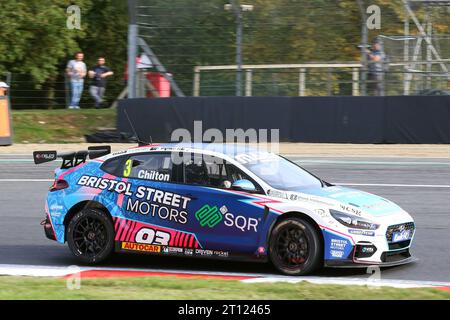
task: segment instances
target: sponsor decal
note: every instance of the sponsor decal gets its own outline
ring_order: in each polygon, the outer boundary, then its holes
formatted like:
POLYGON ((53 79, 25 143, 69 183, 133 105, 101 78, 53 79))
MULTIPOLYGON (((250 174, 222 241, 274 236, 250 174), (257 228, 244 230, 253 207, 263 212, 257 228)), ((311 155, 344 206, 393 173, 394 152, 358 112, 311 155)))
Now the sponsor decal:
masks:
POLYGON ((325 244, 325 259, 345 259, 349 256, 353 249, 353 246, 349 239, 343 237, 331 231, 325 229, 323 232, 325 244))
POLYGON ((352 206, 340 204, 340 209, 345 212, 353 214, 359 216, 361 216, 361 210, 358 209, 352 206))
POLYGON ((331 239, 331 249, 345 250, 346 245, 348 244, 347 240, 337 239, 331 239))
POLYGON ((135 240, 136 243, 149 244, 168 245, 170 240, 170 233, 164 232, 165 231, 156 230, 149 228, 142 228, 136 233, 135 240))
POLYGON ((197 249, 195 249, 195 254, 201 256, 212 256, 214 254, 213 251, 213 250, 197 249))
POLYGON ((225 226, 237 228, 243 232, 250 231, 257 232, 257 229, 260 219, 252 218, 250 217, 248 218, 244 216, 240 215, 235 216, 235 215, 229 212, 228 212, 223 216, 225 216, 225 220, 224 222, 225 226))
POLYGON ((153 217, 157 217, 163 220, 171 221, 182 224, 186 224, 188 220, 187 217, 188 215, 186 209, 191 198, 177 194, 156 189, 144 186, 138 186, 135 193, 136 199, 128 198, 126 205, 126 210, 144 215, 149 215, 153 217))
POLYGON ((183 248, 175 247, 163 247, 162 250, 163 253, 172 254, 183 254, 184 251, 183 248))
POLYGON ((200 208, 195 214, 196 219, 197 219, 202 227, 207 226, 211 228, 215 227, 223 218, 221 213, 217 207, 218 206, 211 207, 206 204, 200 208))
POLYGON ((330 250, 330 253, 333 258, 342 258, 344 255, 344 251, 336 250, 330 250))
POLYGON ((132 192, 132 184, 128 182, 115 180, 99 177, 84 175, 77 181, 77 185, 115 192, 128 197, 126 204, 126 210, 132 212, 144 215, 149 215, 153 217, 157 217, 163 220, 167 220, 182 224, 187 224, 187 214, 186 209, 188 204, 191 199, 181 195, 140 185, 136 188, 135 192, 132 192))
POLYGON ((141 179, 151 180, 160 181, 170 181, 170 175, 167 173, 160 173, 156 171, 152 170, 151 171, 145 170, 139 170, 137 176, 141 179))
POLYGON ((227 207, 223 205, 220 209, 216 206, 211 206, 205 203, 195 214, 196 219, 197 219, 202 227, 208 226, 210 228, 215 228, 223 219, 225 227, 231 227, 239 229, 243 232, 252 231, 257 232, 257 229, 260 219, 253 218, 240 215, 236 215, 228 211, 227 207))
POLYGON ((176 247, 197 248, 199 245, 195 235, 168 228, 142 223, 137 221, 114 217, 115 241, 126 242, 131 242, 176 247))
POLYGON ((376 250, 376 249, 373 245, 371 246, 364 246, 361 248, 361 252, 364 253, 369 253, 371 254, 375 252, 376 250))
POLYGON ((403 231, 393 233, 392 242, 392 243, 404 241, 411 239, 411 230, 405 230, 403 226, 403 231))
POLYGON ((277 156, 273 153, 265 152, 253 152, 255 153, 250 153, 240 154, 235 156, 235 160, 242 164, 244 164, 261 161, 277 161, 279 160, 277 156))
POLYGON ((121 244, 121 248, 124 250, 134 251, 149 252, 159 253, 161 251, 161 247, 157 245, 145 244, 136 243, 126 242, 122 242, 121 244))
POLYGON ((330 202, 325 201, 314 197, 303 194, 295 193, 289 193, 291 194, 287 194, 287 199, 291 201, 307 202, 311 202, 311 203, 323 205, 328 206, 334 206, 334 204, 330 202))
POLYGON ((152 203, 144 202, 138 200, 128 199, 126 203, 126 210, 144 215, 153 217, 157 217, 162 220, 166 220, 175 222, 181 224, 186 224, 188 220, 187 217, 187 212, 183 210, 179 210, 176 208, 172 208, 152 203))
POLYGON ((116 156, 126 154, 127 152, 127 150, 121 150, 123 151, 119 151, 112 153, 112 156, 116 156))
POLYGON ((164 246, 163 248, 162 246, 162 253, 174 255, 183 255, 183 254, 187 256, 213 256, 225 258, 229 257, 229 252, 220 250, 212 250, 196 249, 175 247, 164 246))
POLYGON ((50 210, 53 211, 60 211, 64 209, 64 206, 57 204, 53 204, 50 206, 50 210))
POLYGON ((213 253, 215 256, 221 257, 225 257, 224 258, 229 256, 229 252, 226 251, 214 250, 213 253))
POLYGON ((348 231, 349 233, 354 235, 369 236, 375 236, 375 232, 373 231, 366 230, 354 229, 348 229, 348 231))
POLYGON ((323 209, 316 209, 313 211, 321 217, 324 218, 329 216, 327 211, 323 209))
POLYGON ((270 188, 267 192, 268 195, 273 197, 285 199, 288 199, 288 197, 287 193, 282 191, 271 189, 270 188))
POLYGON ((33 151, 33 156, 35 164, 39 164, 55 160, 57 156, 57 152, 55 151, 35 151, 34 153, 33 151))
POLYGON ((78 185, 97 189, 110 191, 125 195, 126 196, 132 196, 131 188, 131 184, 127 182, 98 177, 92 176, 84 175, 80 177, 77 183, 78 185))

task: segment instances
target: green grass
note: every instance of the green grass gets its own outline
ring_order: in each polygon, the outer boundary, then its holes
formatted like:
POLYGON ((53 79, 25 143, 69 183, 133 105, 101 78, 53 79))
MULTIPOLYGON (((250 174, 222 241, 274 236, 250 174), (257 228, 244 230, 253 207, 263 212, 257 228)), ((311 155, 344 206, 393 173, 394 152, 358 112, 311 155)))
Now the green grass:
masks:
POLYGON ((15 110, 12 112, 13 118, 13 125, 14 143, 62 143, 85 142, 84 135, 96 132, 99 127, 114 128, 116 125, 116 109, 86 109, 72 110, 65 109, 61 110, 33 110, 21 111, 15 110))
POLYGON ((361 286, 317 285, 303 282, 295 284, 284 283, 247 284, 232 280, 189 279, 173 277, 110 278, 98 279, 81 279, 81 289, 68 290, 66 279, 18 277, 0 277, 0 299, 186 299, 197 300, 204 299, 208 300, 217 299, 293 299, 297 300, 310 299, 390 299, 450 299, 450 292, 427 288, 413 289, 377 288, 361 286))

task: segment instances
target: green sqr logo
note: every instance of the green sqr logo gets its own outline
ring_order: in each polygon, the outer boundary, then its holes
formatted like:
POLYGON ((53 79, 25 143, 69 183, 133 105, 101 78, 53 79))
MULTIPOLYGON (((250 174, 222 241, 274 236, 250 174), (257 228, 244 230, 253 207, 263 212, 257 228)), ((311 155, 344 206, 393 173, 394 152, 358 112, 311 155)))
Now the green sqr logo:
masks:
POLYGON ((201 227, 207 226, 211 228, 215 227, 223 218, 222 215, 217 207, 218 206, 210 207, 210 206, 206 204, 206 205, 202 206, 195 214, 196 219, 200 222, 201 227))

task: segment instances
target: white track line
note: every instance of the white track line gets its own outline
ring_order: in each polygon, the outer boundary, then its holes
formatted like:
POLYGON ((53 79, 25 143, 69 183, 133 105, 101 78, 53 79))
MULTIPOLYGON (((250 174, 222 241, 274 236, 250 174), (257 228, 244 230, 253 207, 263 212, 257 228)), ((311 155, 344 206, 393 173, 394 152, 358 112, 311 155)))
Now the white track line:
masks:
POLYGON ((336 285, 352 285, 359 286, 382 287, 405 288, 441 287, 449 287, 450 283, 444 282, 424 281, 402 280, 381 279, 363 278, 356 278, 316 277, 312 276, 294 277, 270 277, 265 277, 241 280, 241 282, 248 283, 271 283, 278 282, 297 283, 306 281, 307 282, 315 284, 336 285))
POLYGON ((398 288, 440 287, 450 287, 450 282, 423 281, 401 280, 362 278, 347 278, 307 276, 300 277, 288 276, 280 276, 257 273, 218 272, 214 272, 191 270, 182 270, 152 269, 100 267, 56 266, 22 265, 6 264, 0 264, 0 275, 17 276, 48 277, 61 277, 75 274, 79 272, 92 270, 111 271, 133 271, 174 274, 189 274, 225 276, 238 276, 249 277, 249 279, 239 281, 250 284, 253 283, 269 283, 280 282, 297 283, 305 281, 316 284, 339 285, 362 285, 378 287, 382 286, 398 288))
POLYGON ((144 272, 176 274, 190 274, 207 275, 228 276, 251 277, 260 277, 265 276, 265 274, 251 273, 217 272, 192 270, 186 270, 138 268, 101 267, 79 267, 74 265, 70 266, 53 266, 31 265, 0 264, 0 275, 11 275, 34 276, 58 277, 72 274, 83 271, 89 271, 93 270, 100 271, 115 271, 144 272))
POLYGON ((338 185, 345 186, 365 186, 386 187, 405 187, 424 188, 450 188, 450 185, 436 185, 416 184, 392 184, 372 183, 332 183, 334 184, 340 186, 338 185))

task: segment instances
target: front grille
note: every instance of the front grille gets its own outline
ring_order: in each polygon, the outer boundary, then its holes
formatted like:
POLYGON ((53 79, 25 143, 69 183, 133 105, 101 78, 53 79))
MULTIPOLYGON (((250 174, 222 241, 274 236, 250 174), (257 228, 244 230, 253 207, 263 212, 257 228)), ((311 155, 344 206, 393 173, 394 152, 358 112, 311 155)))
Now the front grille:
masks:
POLYGON ((403 241, 395 243, 389 243, 389 250, 396 250, 406 248, 410 246, 411 240, 405 240, 407 241, 403 241))
POLYGON ((391 242, 392 241, 393 233, 396 232, 400 232, 400 231, 403 226, 404 230, 412 230, 413 233, 415 229, 415 225, 414 222, 408 222, 410 223, 406 223, 389 226, 386 232, 386 238, 388 242, 391 242))

